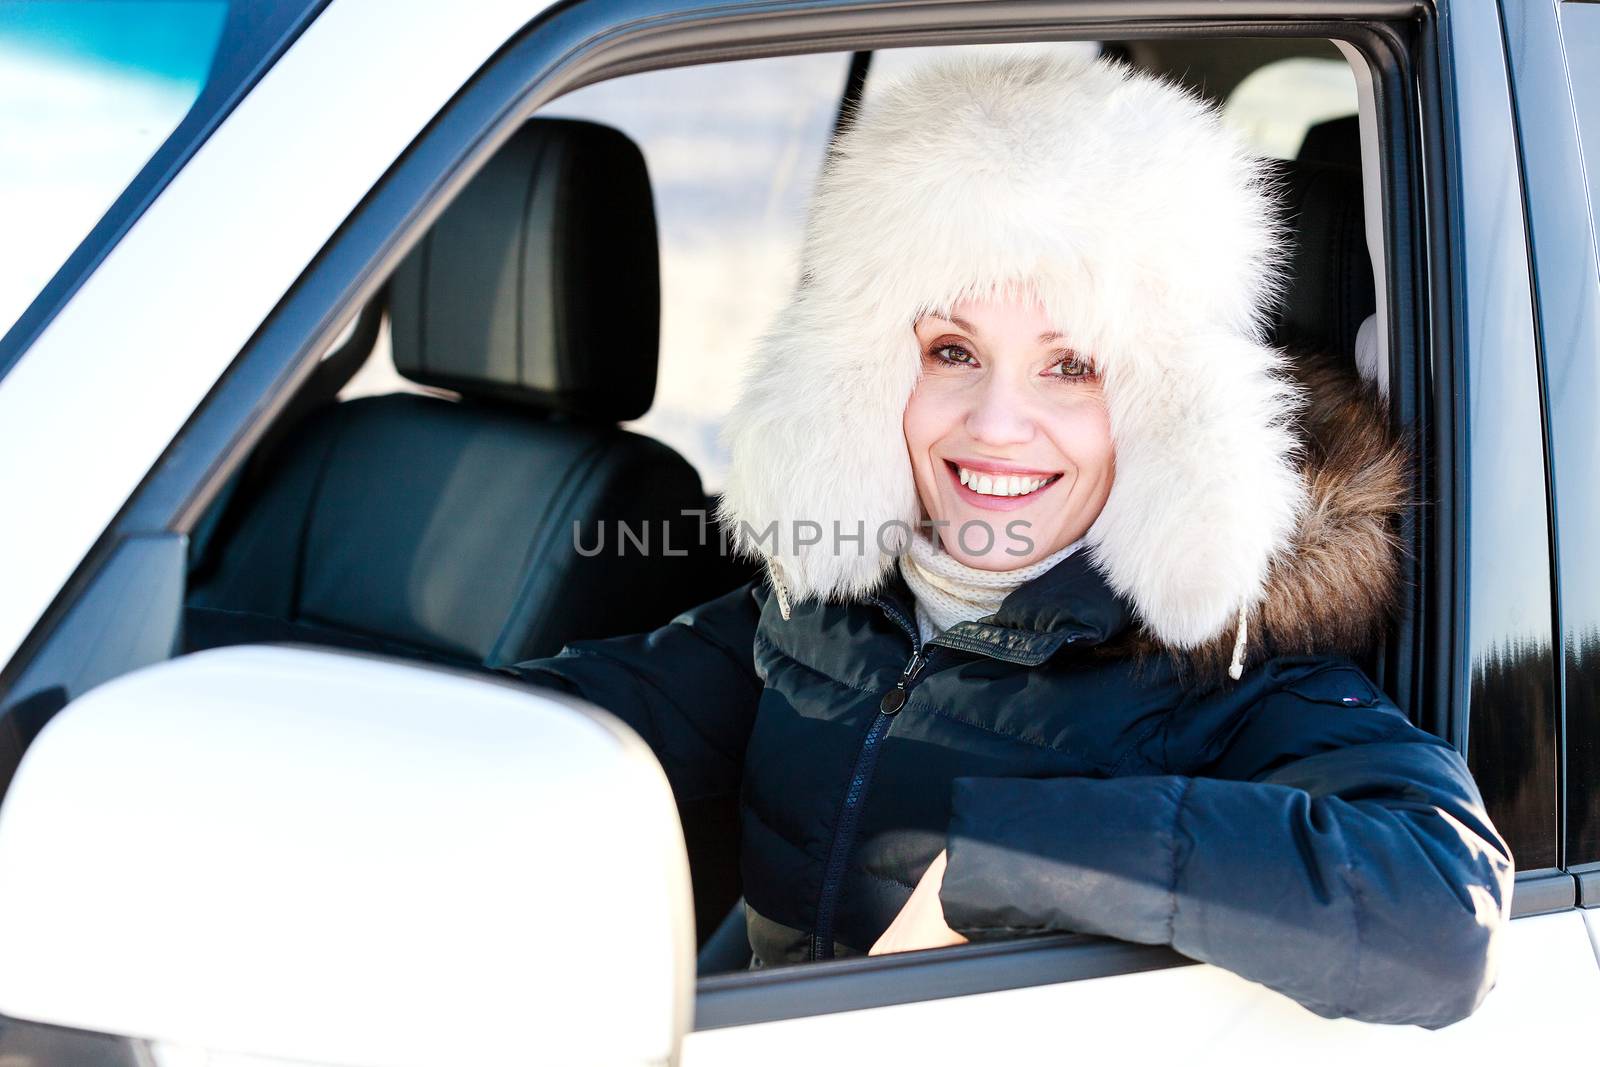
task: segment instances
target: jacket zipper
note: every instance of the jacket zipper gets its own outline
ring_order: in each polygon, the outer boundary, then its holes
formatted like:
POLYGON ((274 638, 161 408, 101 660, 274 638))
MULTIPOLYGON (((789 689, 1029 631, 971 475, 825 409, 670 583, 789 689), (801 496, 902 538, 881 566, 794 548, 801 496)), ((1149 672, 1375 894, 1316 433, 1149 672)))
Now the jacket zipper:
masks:
POLYGON ((894 716, 902 710, 911 687, 928 662, 932 643, 922 644, 915 628, 897 612, 884 605, 886 612, 909 634, 914 651, 893 688, 885 692, 880 700, 879 709, 864 738, 856 759, 832 842, 819 898, 815 928, 812 938, 812 959, 833 959, 833 926, 837 901, 848 855, 852 849, 862 802, 871 779, 883 738, 894 716))

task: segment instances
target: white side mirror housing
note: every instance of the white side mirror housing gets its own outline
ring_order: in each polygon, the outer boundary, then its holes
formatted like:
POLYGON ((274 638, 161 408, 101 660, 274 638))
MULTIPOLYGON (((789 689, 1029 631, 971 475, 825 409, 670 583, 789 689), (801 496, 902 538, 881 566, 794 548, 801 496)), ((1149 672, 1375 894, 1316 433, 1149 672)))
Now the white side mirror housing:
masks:
POLYGON ((94 689, 62 710, 28 750, 0 813, 0 1015, 228 1053, 351 1065, 673 1062, 692 1017, 694 938, 688 863, 669 785, 647 746, 616 719, 563 696, 499 680, 377 657, 292 646, 239 646, 196 653, 127 674, 94 689))

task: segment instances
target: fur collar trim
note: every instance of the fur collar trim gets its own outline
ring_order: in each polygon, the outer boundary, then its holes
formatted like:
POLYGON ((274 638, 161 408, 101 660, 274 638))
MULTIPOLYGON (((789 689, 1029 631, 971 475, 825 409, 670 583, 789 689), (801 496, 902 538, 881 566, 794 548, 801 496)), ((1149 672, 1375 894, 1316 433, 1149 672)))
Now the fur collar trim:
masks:
POLYGON ((955 58, 923 67, 867 103, 822 173, 808 220, 800 284, 763 339, 722 435, 732 460, 718 516, 737 552, 764 559, 781 600, 858 600, 879 588, 920 514, 902 429, 903 410, 921 369, 913 324, 920 315, 1017 288, 1037 299, 1069 344, 1093 354, 1103 377, 1116 457, 1116 475, 1108 502, 1084 539, 1089 558, 1159 643, 1183 651, 1212 642, 1263 601, 1274 563, 1289 554, 1308 498, 1292 431, 1302 394, 1283 371, 1284 355, 1264 342, 1273 306, 1282 296, 1289 235, 1279 219, 1273 176, 1197 93, 1111 61, 1043 55, 955 58))

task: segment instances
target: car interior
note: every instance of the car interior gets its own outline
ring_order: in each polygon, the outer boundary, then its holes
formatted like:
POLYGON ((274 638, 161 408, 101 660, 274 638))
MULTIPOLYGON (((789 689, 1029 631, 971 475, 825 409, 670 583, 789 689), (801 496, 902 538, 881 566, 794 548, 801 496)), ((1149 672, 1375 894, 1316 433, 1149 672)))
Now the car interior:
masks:
MULTIPOLYGON (((186 650, 262 640, 301 640, 486 669, 555 653, 569 639, 648 630, 743 577, 698 527, 708 503, 695 470, 667 445, 617 427, 648 409, 654 389, 658 306, 655 223, 643 156, 623 134, 595 124, 545 118, 526 125, 450 207, 389 281, 385 295, 396 368, 406 379, 455 391, 460 400, 404 392, 311 406, 253 457, 207 536, 196 538, 185 615, 186 650), (617 524, 664 539, 674 552, 574 552, 575 523, 584 547, 617 524)), ((319 368, 309 392, 330 397, 367 355, 372 338, 362 331, 319 368)))
MULTIPOLYGON (((693 464, 664 442, 620 426, 649 410, 655 392, 662 297, 656 215, 645 154, 626 134, 602 123, 535 116, 464 188, 346 332, 205 515, 192 537, 181 652, 243 642, 290 640, 364 650, 485 671, 558 651, 569 640, 645 631, 756 576, 754 565, 725 553, 712 519, 717 500, 693 464), (385 394, 339 399, 340 390, 365 364, 388 357, 407 387, 385 394), (626 527, 656 539, 648 551, 583 553, 573 550, 626 527), (387 325, 393 354, 376 352, 380 322, 387 325)), ((1293 284, 1276 322, 1275 343, 1355 357, 1360 327, 1375 315, 1374 271, 1367 244, 1358 120, 1354 113, 1312 123, 1293 158, 1280 160, 1294 233, 1293 284)), ((1185 38, 1101 43, 1101 52, 1181 80, 1221 100, 1256 69, 1293 56, 1341 57, 1323 40, 1185 38)), ((688 827, 703 973, 743 967, 735 845, 707 829, 688 827)), ((859 78, 840 85, 841 120, 862 91, 859 78)))

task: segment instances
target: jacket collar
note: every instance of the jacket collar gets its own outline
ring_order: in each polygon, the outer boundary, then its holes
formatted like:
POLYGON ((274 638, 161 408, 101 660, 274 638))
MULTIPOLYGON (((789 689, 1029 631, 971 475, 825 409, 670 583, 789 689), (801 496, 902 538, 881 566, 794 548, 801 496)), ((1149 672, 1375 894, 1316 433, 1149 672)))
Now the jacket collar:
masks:
MULTIPOLYGON (((1101 644, 1120 634, 1133 622, 1132 605, 1115 594, 1083 549, 1067 557, 1043 574, 1018 586, 1002 601, 995 613, 980 620, 960 622, 933 638, 931 642, 1026 666, 1038 666, 1066 644, 1101 644)), ((915 596, 895 566, 877 592, 866 598, 915 632, 915 596)))

